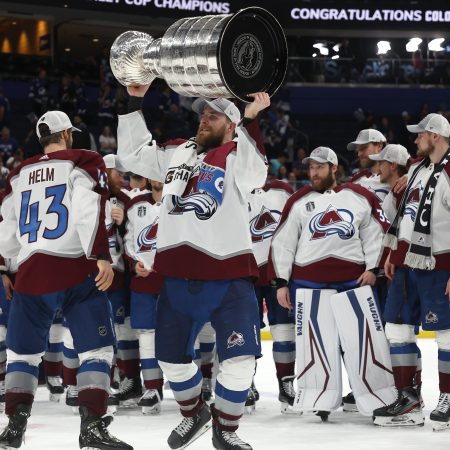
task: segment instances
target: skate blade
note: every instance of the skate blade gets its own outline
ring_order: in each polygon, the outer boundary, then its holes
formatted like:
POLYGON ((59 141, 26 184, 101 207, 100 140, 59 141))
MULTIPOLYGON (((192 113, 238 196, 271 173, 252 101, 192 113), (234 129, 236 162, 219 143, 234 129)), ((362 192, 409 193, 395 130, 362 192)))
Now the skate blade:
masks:
POLYGON ((407 426, 411 427, 416 426, 424 426, 424 418, 421 412, 417 414, 405 414, 401 416, 391 417, 373 416, 373 423, 378 426, 385 427, 402 427, 407 426))
POLYGON ((185 444, 177 449, 177 450, 181 450, 186 448, 189 446, 199 438, 203 435, 212 427, 212 423, 210 422, 208 422, 192 437, 190 441, 185 444))
POLYGON ((161 406, 159 405, 155 405, 157 406, 149 407, 142 407, 142 414, 145 415, 156 415, 160 414, 161 410, 161 406))
POLYGON ((287 403, 281 403, 280 406, 280 410, 282 414, 289 415, 294 415, 301 416, 303 413, 303 411, 298 410, 294 410, 292 406, 291 406, 287 403))
POLYGON ((352 413, 359 412, 357 406, 352 404, 344 404, 343 407, 343 411, 346 412, 350 412, 352 413))
POLYGON ((110 414, 115 415, 117 413, 118 407, 115 405, 111 406, 108 406, 107 409, 107 413, 110 414))
POLYGON ((50 392, 49 397, 49 401, 57 403, 59 403, 62 396, 62 394, 51 394, 50 392))
POLYGON ((119 406, 122 408, 134 408, 138 407, 138 402, 140 399, 140 397, 138 398, 129 399, 122 401, 119 402, 119 406))
POLYGON ((450 422, 443 422, 435 421, 431 421, 433 431, 435 432, 439 432, 447 430, 449 427, 450 429, 450 422))
POLYGON ((255 414, 256 407, 254 406, 256 405, 251 405, 249 406, 245 406, 245 412, 247 415, 251 415, 255 414))

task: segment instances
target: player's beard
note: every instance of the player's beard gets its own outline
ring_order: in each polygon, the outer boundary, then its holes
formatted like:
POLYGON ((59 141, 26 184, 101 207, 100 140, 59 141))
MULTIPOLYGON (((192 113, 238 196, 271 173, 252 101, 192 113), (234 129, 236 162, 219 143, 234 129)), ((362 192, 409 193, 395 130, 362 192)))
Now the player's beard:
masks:
POLYGON ((428 142, 426 147, 424 148, 417 148, 417 153, 415 154, 419 157, 426 157, 430 155, 433 151, 434 149, 433 145, 429 142, 428 142))
POLYGON ((197 133, 196 138, 197 143, 205 149, 209 149, 218 147, 222 145, 225 134, 227 124, 224 124, 223 127, 215 131, 211 128, 207 128, 207 134, 202 134, 200 131, 200 126, 197 133))
POLYGON ((329 173, 324 177, 320 179, 314 179, 316 180, 311 179, 311 183, 313 190, 317 191, 318 192, 323 192, 329 189, 333 186, 335 182, 335 178, 330 167, 329 169, 329 173))
POLYGON ((370 169, 377 163, 371 159, 367 157, 360 160, 360 167, 363 169, 370 169))

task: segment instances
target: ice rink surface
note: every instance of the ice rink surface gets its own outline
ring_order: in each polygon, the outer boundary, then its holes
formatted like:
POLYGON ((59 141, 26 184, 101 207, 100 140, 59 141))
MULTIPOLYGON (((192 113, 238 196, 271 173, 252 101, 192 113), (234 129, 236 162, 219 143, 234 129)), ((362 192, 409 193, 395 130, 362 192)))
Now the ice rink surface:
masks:
MULTIPOLYGON (((271 351, 272 341, 263 341, 263 358, 259 360, 256 378, 256 384, 261 396, 254 415, 245 415, 242 420, 239 435, 253 446, 254 450, 268 449, 279 450, 316 450, 320 449, 345 450, 383 450, 388 449, 421 450, 439 450, 450 449, 450 429, 442 432, 433 432, 428 419, 430 411, 437 405, 438 395, 437 348, 433 339, 422 339, 418 342, 422 352, 423 370, 423 396, 425 403, 426 422, 424 427, 415 428, 391 429, 375 427, 370 419, 355 413, 345 413, 339 410, 331 414, 328 423, 322 423, 319 418, 313 415, 293 416, 283 415, 279 412, 278 391, 271 351)), ((78 450, 79 417, 63 404, 49 403, 47 388, 39 387, 26 435, 26 443, 21 447, 25 450, 78 450)), ((175 402, 170 392, 166 390, 161 414, 157 416, 143 416, 139 409, 120 410, 110 428, 112 433, 134 446, 135 450, 158 450, 169 449, 166 440, 171 430, 180 422, 180 416, 175 402)), ((210 430, 190 446, 189 449, 200 450, 212 449, 210 430)), ((7 418, 3 416, 0 422, 2 427, 6 424, 7 418)), ((344 394, 348 393, 348 385, 344 385, 344 394)))

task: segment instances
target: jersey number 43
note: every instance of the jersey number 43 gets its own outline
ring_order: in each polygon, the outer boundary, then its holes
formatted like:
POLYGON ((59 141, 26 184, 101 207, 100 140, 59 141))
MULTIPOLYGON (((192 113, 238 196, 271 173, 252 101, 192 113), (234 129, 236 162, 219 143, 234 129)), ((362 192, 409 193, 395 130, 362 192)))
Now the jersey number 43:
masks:
MULTIPOLYGON (((68 209, 62 202, 64 198, 67 188, 66 184, 46 187, 45 192, 45 199, 51 198, 51 202, 44 215, 56 214, 56 226, 49 228, 45 227, 42 236, 45 239, 58 239, 66 232, 68 224, 68 209)), ((22 192, 20 215, 19 222, 19 228, 21 236, 28 234, 28 242, 33 243, 37 241, 42 222, 38 217, 42 217, 39 210, 40 206, 40 202, 30 203, 31 190, 27 190, 22 192)))

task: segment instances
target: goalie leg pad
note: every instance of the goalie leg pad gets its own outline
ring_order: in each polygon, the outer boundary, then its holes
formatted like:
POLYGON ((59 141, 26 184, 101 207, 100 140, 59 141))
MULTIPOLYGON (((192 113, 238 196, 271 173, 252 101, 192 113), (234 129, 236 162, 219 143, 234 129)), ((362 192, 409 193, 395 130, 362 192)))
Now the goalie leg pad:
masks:
POLYGON ((329 301, 336 290, 296 289, 296 352, 298 389, 294 409, 304 411, 331 411, 336 409, 341 405, 342 390, 341 367, 338 332, 329 301))
POLYGON ((332 295, 331 304, 335 318, 344 355, 344 360, 358 409, 364 416, 371 416, 375 409, 391 404, 396 398, 389 347, 383 327, 381 318, 375 298, 375 294, 369 285, 332 295))

